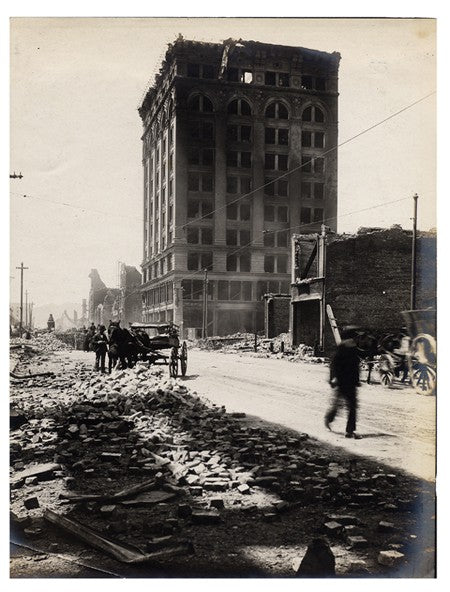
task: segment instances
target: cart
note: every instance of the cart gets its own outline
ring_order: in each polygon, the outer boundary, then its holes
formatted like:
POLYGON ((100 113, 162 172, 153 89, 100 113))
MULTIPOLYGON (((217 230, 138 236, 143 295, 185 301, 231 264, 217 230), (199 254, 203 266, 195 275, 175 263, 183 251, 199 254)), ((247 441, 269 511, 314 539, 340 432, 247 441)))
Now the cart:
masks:
POLYGON ((169 365, 169 373, 171 377, 177 377, 180 366, 182 376, 186 376, 187 366, 187 345, 185 341, 180 343, 179 332, 179 326, 170 321, 166 323, 133 323, 129 326, 139 342, 138 355, 140 359, 148 361, 149 365, 156 364, 164 364, 169 365), (170 350, 169 355, 165 354, 160 350, 170 350))
POLYGON ((402 312, 411 342, 407 358, 410 378, 412 385, 419 394, 428 395, 434 395, 436 392, 437 372, 436 319, 436 309, 425 309, 423 310, 411 310, 402 312))

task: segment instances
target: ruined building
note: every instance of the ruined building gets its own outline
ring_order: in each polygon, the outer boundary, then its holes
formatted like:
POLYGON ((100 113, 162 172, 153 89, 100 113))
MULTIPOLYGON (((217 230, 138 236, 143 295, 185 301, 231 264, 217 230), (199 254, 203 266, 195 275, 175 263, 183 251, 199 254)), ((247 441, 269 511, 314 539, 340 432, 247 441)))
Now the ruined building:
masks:
POLYGON ((144 129, 142 137, 144 185, 143 314, 146 321, 172 320, 183 327, 185 334, 199 333, 203 323, 203 289, 207 285, 207 335, 221 335, 240 331, 261 331, 264 327, 264 294, 288 293, 290 289, 290 233, 295 232, 314 232, 325 221, 332 229, 336 226, 337 192, 337 119, 339 54, 249 41, 210 43, 187 41, 180 37, 169 48, 153 87, 149 89, 139 110, 144 129), (209 281, 204 283, 206 268, 209 281))
POLYGON ((135 267, 121 263, 118 288, 108 288, 101 279, 97 269, 92 269, 89 275, 91 282, 89 297, 88 317, 89 323, 93 321, 96 325, 101 324, 108 325, 110 320, 120 320, 123 327, 127 327, 131 322, 138 322, 142 320, 141 274, 135 267))
MULTIPOLYGON (((328 353, 334 348, 335 343, 325 306, 330 305, 339 327, 354 325, 378 335, 400 331, 405 323, 400 311, 411 309, 411 282, 412 232, 395 225, 391 229, 369 228, 361 229, 355 235, 296 235, 293 240, 295 250, 292 280, 291 328, 293 345, 305 344, 328 353)), ((436 233, 420 231, 417 236, 416 309, 436 308, 436 233)))

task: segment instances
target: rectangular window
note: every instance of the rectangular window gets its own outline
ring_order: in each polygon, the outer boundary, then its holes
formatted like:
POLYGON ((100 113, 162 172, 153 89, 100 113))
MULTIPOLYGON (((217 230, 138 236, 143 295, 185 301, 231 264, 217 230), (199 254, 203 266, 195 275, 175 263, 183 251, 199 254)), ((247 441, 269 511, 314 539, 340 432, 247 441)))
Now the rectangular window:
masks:
POLYGON ((301 198, 304 199, 309 199, 312 197, 311 190, 311 183, 309 182, 301 182, 301 198))
POLYGON ((239 137, 238 131, 239 127, 238 125, 231 125, 227 126, 227 138, 228 140, 233 142, 237 142, 239 137))
POLYGON ((314 157, 314 172, 317 173, 322 174, 324 171, 324 158, 320 157, 316 157, 315 159, 314 157))
POLYGON ((307 173, 312 172, 312 160, 311 156, 302 156, 302 166, 301 168, 303 172, 307 173))
POLYGON ((241 152, 241 166, 245 168, 250 168, 251 166, 251 152, 241 152))
POLYGON ((243 272, 250 272, 251 270, 251 258, 250 253, 245 253, 245 252, 240 255, 240 271, 243 272))
POLYGON ((229 151, 226 156, 227 164, 228 167, 238 167, 238 152, 234 151, 229 151))
POLYGON ((283 171, 287 171, 288 169, 288 156, 286 155, 279 154, 278 157, 278 170, 283 171))
POLYGON ((207 192, 212 192, 213 190, 213 177, 210 175, 202 175, 202 191, 207 192))
POLYGON ((287 73, 279 73, 278 76, 278 86, 285 87, 289 87, 289 74, 287 73))
POLYGON ((237 258, 235 254, 229 254, 231 255, 227 255, 226 263, 226 267, 227 271, 237 271, 237 258))
POLYGON ((275 144, 276 142, 276 132, 275 128, 265 128, 265 143, 268 144, 275 144))
POLYGON ((240 127, 240 141, 243 142, 250 142, 251 140, 251 126, 244 125, 240 127))
POLYGON ((275 232, 273 231, 265 231, 264 234, 264 246, 267 247, 274 247, 275 245, 275 232))
POLYGON ((307 224, 311 222, 311 208, 303 207, 302 206, 300 213, 300 222, 303 223, 307 224))
POLYGON ((240 300, 241 298, 241 282, 237 281, 230 281, 230 300, 240 300))
POLYGON ((270 196, 274 196, 275 194, 275 182, 268 178, 264 178, 264 194, 270 196))
POLYGON ((200 189, 200 177, 198 174, 190 173, 188 175, 188 190, 191 191, 199 191, 200 189))
POLYGON ((278 255, 277 258, 277 273, 287 273, 287 255, 278 255))
POLYGON ((288 207, 286 206, 278 206, 278 221, 281 222, 288 222, 288 207))
POLYGON ((229 282, 220 280, 218 282, 218 300, 227 300, 229 299, 228 292, 228 287, 229 282))
POLYGON ((323 220, 323 208, 314 208, 314 222, 322 222, 323 220))
POLYGON ((302 146, 305 147, 311 147, 312 145, 312 133, 309 131, 302 131, 301 137, 302 141, 302 146))
POLYGON ((211 245, 213 242, 213 233, 211 228, 206 228, 206 227, 201 229, 201 243, 204 244, 211 245))
POLYGON ((283 197, 288 196, 288 181, 284 179, 280 179, 279 181, 278 179, 278 195, 283 197))
POLYGON ((229 204, 227 207, 227 219, 234 220, 238 219, 237 218, 237 204, 229 204))
POLYGON ((240 218, 242 221, 246 221, 250 220, 251 216, 250 204, 246 204, 244 203, 240 205, 240 218))
POLYGON ((280 247, 287 247, 288 241, 288 237, 287 232, 286 230, 282 230, 277 232, 277 246, 280 247))
POLYGON ((265 71, 265 84, 268 85, 274 86, 276 83, 276 72, 267 71, 266 73, 265 71))
POLYGON ((240 178, 241 190, 241 194, 245 194, 250 192, 251 190, 251 177, 242 177, 240 178))
POLYGON ((273 273, 275 268, 274 265, 274 256, 270 255, 265 255, 264 260, 264 271, 269 273, 273 273))
POLYGON ((229 245, 234 246, 232 245, 237 245, 237 239, 238 235, 237 234, 237 230, 231 229, 227 229, 226 232, 226 244, 229 245))
POLYGON ((324 146, 324 142, 325 134, 322 132, 315 132, 314 135, 314 147, 319 148, 323 148, 324 146))
POLYGON ((226 189, 227 193, 234 194, 238 193, 238 179, 237 177, 233 177, 227 176, 226 183, 226 189))
POLYGON ((313 89, 313 81, 312 76, 307 75, 303 75, 301 78, 301 84, 303 88, 311 90, 313 89))
POLYGON ((198 200, 188 200, 187 213, 187 217, 190 218, 195 218, 200 216, 200 203, 202 203, 198 200))
POLYGON ((240 246, 245 246, 249 244, 250 242, 250 231, 245 229, 239 231, 239 242, 240 246))
POLYGON ((324 184, 322 183, 314 183, 314 198, 317 199, 323 199, 324 195, 324 184))
POLYGON ((283 145, 288 145, 289 141, 289 131, 290 130, 282 128, 284 129, 278 129, 278 144, 283 145))
POLYGON ((241 298, 245 301, 251 301, 252 299, 252 283, 250 282, 245 281, 241 283, 242 294, 241 298))

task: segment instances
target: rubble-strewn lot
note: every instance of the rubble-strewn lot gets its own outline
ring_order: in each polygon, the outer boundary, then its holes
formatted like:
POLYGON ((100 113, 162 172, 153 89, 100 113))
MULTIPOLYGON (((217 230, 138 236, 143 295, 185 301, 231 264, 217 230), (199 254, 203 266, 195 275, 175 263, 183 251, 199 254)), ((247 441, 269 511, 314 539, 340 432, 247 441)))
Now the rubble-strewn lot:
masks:
POLYGON ((32 560, 12 560, 12 577, 63 574, 63 558, 122 576, 211 577, 255 576, 292 577, 313 537, 326 537, 336 558, 336 573, 341 576, 432 577, 434 564, 434 498, 432 485, 323 445, 304 434, 292 433, 250 421, 242 414, 230 414, 187 389, 182 380, 169 379, 167 368, 142 366, 108 375, 93 374, 90 363, 78 361, 52 337, 29 343, 38 355, 28 348, 16 350, 16 374, 55 372, 55 377, 38 376, 24 380, 12 379, 11 482, 12 539, 40 552, 32 560), (75 521, 75 528, 90 527, 98 537, 105 537, 120 547, 114 556, 114 545, 101 539, 102 551, 54 524, 54 512, 75 521), (117 552, 121 552, 148 560, 131 565, 117 559, 117 552))

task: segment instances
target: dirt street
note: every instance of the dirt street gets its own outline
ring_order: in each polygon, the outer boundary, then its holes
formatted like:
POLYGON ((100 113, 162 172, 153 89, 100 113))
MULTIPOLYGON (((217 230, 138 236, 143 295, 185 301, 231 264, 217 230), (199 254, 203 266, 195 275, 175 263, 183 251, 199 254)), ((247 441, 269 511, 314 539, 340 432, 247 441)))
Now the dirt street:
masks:
POLYGON ((332 433, 324 427, 323 418, 331 397, 331 389, 328 385, 328 366, 323 364, 294 363, 281 359, 253 357, 249 354, 227 354, 219 352, 209 352, 192 349, 189 353, 188 374, 189 386, 215 403, 226 406, 228 411, 240 411, 274 423, 306 433, 319 440, 380 461, 395 468, 400 468, 423 479, 432 480, 435 475, 435 426, 436 398, 418 395, 412 388, 397 384, 389 389, 379 384, 363 385, 359 390, 360 407, 357 430, 364 438, 357 441, 344 438, 345 422, 343 410, 334 423, 332 433))

